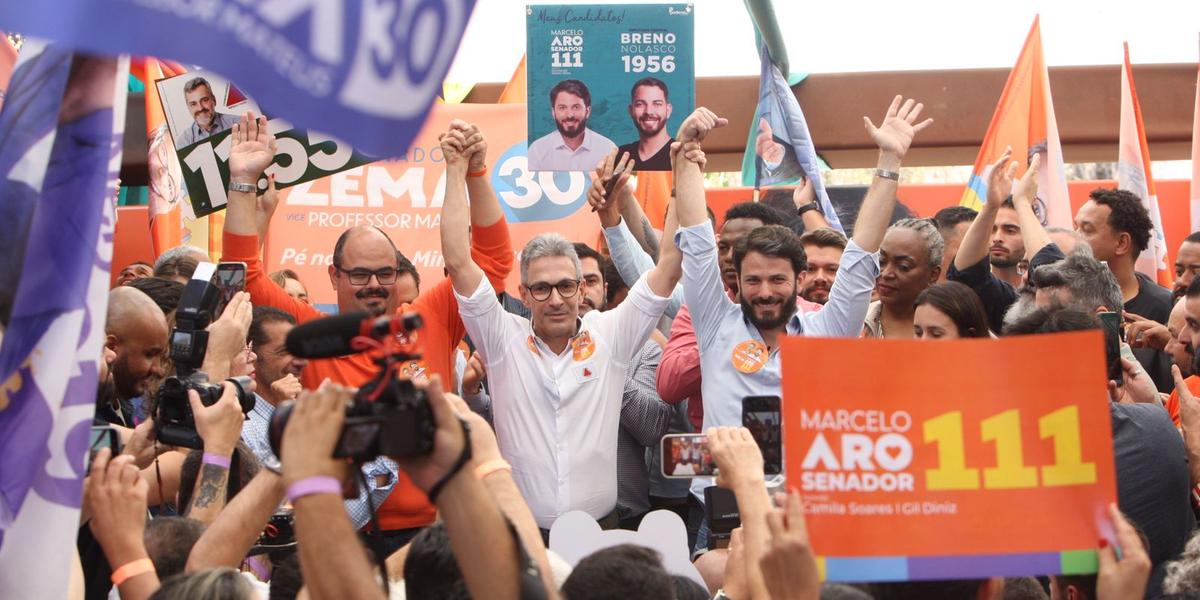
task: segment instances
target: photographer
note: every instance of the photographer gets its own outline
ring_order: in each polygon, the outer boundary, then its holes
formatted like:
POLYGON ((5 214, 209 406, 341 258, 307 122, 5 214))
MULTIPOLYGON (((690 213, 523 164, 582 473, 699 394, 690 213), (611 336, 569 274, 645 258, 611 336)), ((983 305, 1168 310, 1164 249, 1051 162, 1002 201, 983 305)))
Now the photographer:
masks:
MULTIPOLYGON (((319 600, 329 598, 382 598, 381 590, 375 585, 372 570, 340 501, 348 463, 331 457, 345 422, 345 408, 352 395, 345 387, 329 384, 316 391, 303 393, 294 408, 282 438, 281 458, 288 498, 294 506, 296 532, 303 575, 310 597, 319 600)), ((522 552, 505 517, 475 473, 480 464, 472 458, 467 426, 457 417, 442 389, 439 377, 434 377, 425 388, 436 422, 435 446, 430 455, 396 460, 415 485, 429 496, 444 522, 458 563, 473 597, 503 599, 518 597, 522 552)))
POLYGON ((139 474, 131 456, 112 457, 110 451, 106 448, 99 451, 84 482, 84 507, 91 516, 88 526, 103 550, 107 562, 115 567, 111 577, 112 584, 118 587, 122 600, 137 600, 147 598, 158 588, 159 582, 143 541, 146 522, 148 484, 139 474))

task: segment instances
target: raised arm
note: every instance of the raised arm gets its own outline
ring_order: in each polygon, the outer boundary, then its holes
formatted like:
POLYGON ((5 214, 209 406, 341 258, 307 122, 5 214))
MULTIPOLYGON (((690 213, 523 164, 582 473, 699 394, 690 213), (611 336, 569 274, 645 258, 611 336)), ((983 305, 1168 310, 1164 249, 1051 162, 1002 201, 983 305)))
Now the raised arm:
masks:
POLYGON ((270 222, 278 206, 278 191, 275 184, 275 175, 268 175, 268 188, 263 194, 257 197, 256 208, 256 225, 258 240, 258 246, 261 253, 266 240, 269 229, 270 222))
POLYGON ((463 150, 471 144, 461 129, 453 128, 438 137, 446 162, 446 189, 440 229, 444 262, 456 292, 465 296, 473 295, 485 273, 472 259, 470 245, 470 223, 466 192, 468 159, 463 150))
MULTIPOLYGON (((675 159, 673 163, 676 190, 677 218, 680 227, 690 227, 701 223, 707 219, 702 168, 701 163, 693 160, 681 160, 675 159)), ((720 117, 707 108, 701 107, 695 110, 681 125, 677 138, 680 148, 672 148, 673 158, 690 142, 701 143, 711 130, 728 124, 728 120, 720 117)))
POLYGON ((281 477, 268 469, 262 469, 238 494, 215 519, 196 543, 188 557, 186 572, 190 573, 211 568, 224 567, 238 568, 285 496, 285 488, 281 477))
POLYGON ((987 257, 995 221, 1004 200, 1012 191, 1013 178, 1017 165, 1011 161, 1011 149, 1009 147, 991 167, 988 179, 986 201, 964 235, 953 263, 956 270, 963 271, 981 262, 987 257))
POLYGON ((207 524, 212 523, 225 506, 228 481, 233 452, 240 437, 244 418, 232 383, 225 382, 220 400, 210 406, 203 406, 196 391, 188 390, 188 397, 195 419, 196 428, 203 442, 204 456, 191 499, 190 505, 184 515, 207 524))
POLYGON ((911 99, 905 100, 898 94, 893 100, 881 125, 877 128, 867 116, 863 117, 865 127, 880 149, 876 174, 866 194, 854 228, 853 239, 856 244, 869 253, 877 252, 893 212, 897 195, 899 167, 916 134, 932 123, 932 119, 916 122, 924 105, 911 99))
POLYGON ((671 202, 668 208, 660 250, 658 264, 648 273, 647 280, 651 290, 659 297, 669 297, 673 295, 675 288, 682 276, 682 255, 674 240, 675 233, 678 227, 678 220, 676 215, 675 202, 671 202))
POLYGON ((820 210, 820 205, 816 197, 815 188, 809 178, 805 177, 800 185, 793 190, 793 200, 796 210, 811 206, 815 208, 805 210, 800 215, 806 231, 811 231, 824 227, 829 227, 829 223, 820 210))
POLYGON ((1041 250, 1052 243, 1050 236, 1033 209, 1033 202, 1036 197, 1038 176, 1040 169, 1040 153, 1033 157, 1027 170, 1013 186, 1013 204, 1018 216, 1027 257, 1031 260, 1041 250))

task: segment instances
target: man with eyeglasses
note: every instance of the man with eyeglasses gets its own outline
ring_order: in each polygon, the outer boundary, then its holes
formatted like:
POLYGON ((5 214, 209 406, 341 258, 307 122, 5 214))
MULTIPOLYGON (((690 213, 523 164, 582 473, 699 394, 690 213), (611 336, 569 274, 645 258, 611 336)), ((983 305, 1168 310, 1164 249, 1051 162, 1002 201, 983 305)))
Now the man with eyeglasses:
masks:
MULTIPOLYGON (((411 304, 403 304, 398 285, 401 265, 396 247, 386 233, 372 226, 359 226, 345 231, 335 245, 329 279, 336 292, 339 312, 366 311, 374 316, 410 312, 420 313, 425 325, 418 335, 424 358, 405 366, 403 371, 423 377, 437 373, 447 384, 453 380, 453 351, 466 332, 449 279, 429 288, 411 304)), ((232 129, 230 159, 231 184, 223 238, 225 259, 247 263, 246 288, 256 306, 273 306, 293 316, 299 324, 325 315, 311 306, 291 298, 267 277, 258 254, 255 185, 275 157, 275 138, 268 130, 266 119, 247 113, 232 129)), ((513 251, 503 214, 486 175, 486 143, 475 127, 457 120, 451 126, 478 135, 478 150, 472 157, 466 185, 471 199, 471 253, 494 286, 501 287, 512 268, 513 251)), ((383 540, 382 550, 390 554, 436 518, 436 511, 417 487, 391 463, 386 473, 364 469, 372 499, 384 494, 386 498, 377 514, 383 540)), ((379 372, 370 352, 345 357, 311 361, 299 377, 305 389, 316 389, 324 379, 352 387, 360 386, 379 372)), ((350 514, 360 528, 371 517, 365 502, 350 514)))
POLYGON ((674 230, 674 210, 669 210, 660 263, 632 286, 624 302, 610 311, 591 310, 580 316, 582 268, 575 246, 560 235, 548 232, 532 239, 521 252, 521 296, 533 314, 530 320, 505 312, 496 297, 495 288, 470 253, 466 240, 474 214, 469 220, 464 183, 477 144, 467 132, 452 130, 440 138, 447 165, 447 183, 441 223, 443 257, 458 300, 463 319, 489 374, 495 426, 501 453, 511 465, 513 477, 529 505, 545 539, 554 521, 569 510, 584 510, 606 528, 617 527, 617 441, 623 389, 630 367, 661 315, 681 274, 679 252, 669 240, 674 230))

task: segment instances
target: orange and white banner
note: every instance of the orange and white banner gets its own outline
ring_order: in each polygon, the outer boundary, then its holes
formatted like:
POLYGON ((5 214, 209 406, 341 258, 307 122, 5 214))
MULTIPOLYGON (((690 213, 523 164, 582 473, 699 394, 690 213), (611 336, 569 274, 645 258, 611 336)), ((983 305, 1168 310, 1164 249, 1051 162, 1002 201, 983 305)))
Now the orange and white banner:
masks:
POLYGON ((1164 287, 1171 288, 1175 279, 1167 258, 1168 252, 1151 168, 1151 164, 1140 105, 1135 88, 1127 43, 1125 42, 1121 86, 1119 149, 1117 167, 1119 188, 1130 192, 1139 197, 1149 214, 1153 224, 1153 231, 1149 246, 1137 259, 1136 269, 1151 278, 1164 287))
MULTIPOLYGON (((510 227, 514 252, 518 252, 530 238, 545 232, 558 232, 569 239, 595 246, 599 237, 599 222, 586 203, 589 176, 580 172, 535 172, 528 170, 526 158, 526 107, 522 104, 436 104, 408 153, 396 159, 373 163, 281 190, 279 207, 271 222, 264 256, 268 270, 287 268, 297 272, 308 288, 311 300, 318 305, 336 304, 332 288, 326 284, 335 241, 345 229, 358 225, 376 225, 389 234, 400 250, 417 266, 425 287, 444 277, 439 226, 445 187, 445 166, 437 138, 455 117, 478 125, 488 141, 488 174, 510 227)), ((516 268, 509 279, 509 290, 515 292, 520 275, 516 268)))

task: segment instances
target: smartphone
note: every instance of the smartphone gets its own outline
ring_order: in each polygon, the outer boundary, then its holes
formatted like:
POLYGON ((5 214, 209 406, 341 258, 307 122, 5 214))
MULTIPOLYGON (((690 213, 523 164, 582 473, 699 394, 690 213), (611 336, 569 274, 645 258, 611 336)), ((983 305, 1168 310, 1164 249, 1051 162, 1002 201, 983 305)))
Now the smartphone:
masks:
POLYGON ((219 298, 216 312, 218 316, 223 313, 224 309, 236 294, 244 290, 246 281, 246 264, 242 262, 220 262, 217 267, 213 283, 219 288, 219 298))
POLYGON ((688 478, 715 475, 716 466, 707 445, 707 439, 704 434, 684 433, 665 435, 661 441, 661 463, 663 476, 669 478, 688 478))
POLYGON ((1121 328, 1122 320, 1120 314, 1115 312, 1100 312, 1099 317, 1103 326, 1105 341, 1107 373, 1107 379, 1116 382, 1118 386, 1123 384, 1123 370, 1121 362, 1121 328))
POLYGON ((90 430, 89 447, 89 451, 86 472, 90 472, 92 462, 99 451, 104 448, 110 448, 112 457, 121 453, 123 448, 118 431, 113 427, 109 425, 93 425, 90 430))
POLYGON ((709 539, 709 550, 727 546, 733 530, 741 525, 739 510, 734 493, 730 490, 714 486, 704 488, 705 512, 709 525, 710 532, 709 539))
POLYGON ((783 461, 782 446, 781 417, 780 407, 782 399, 778 396, 746 396, 742 402, 742 425, 749 430, 757 443, 764 460, 764 474, 769 475, 781 474, 783 461))

